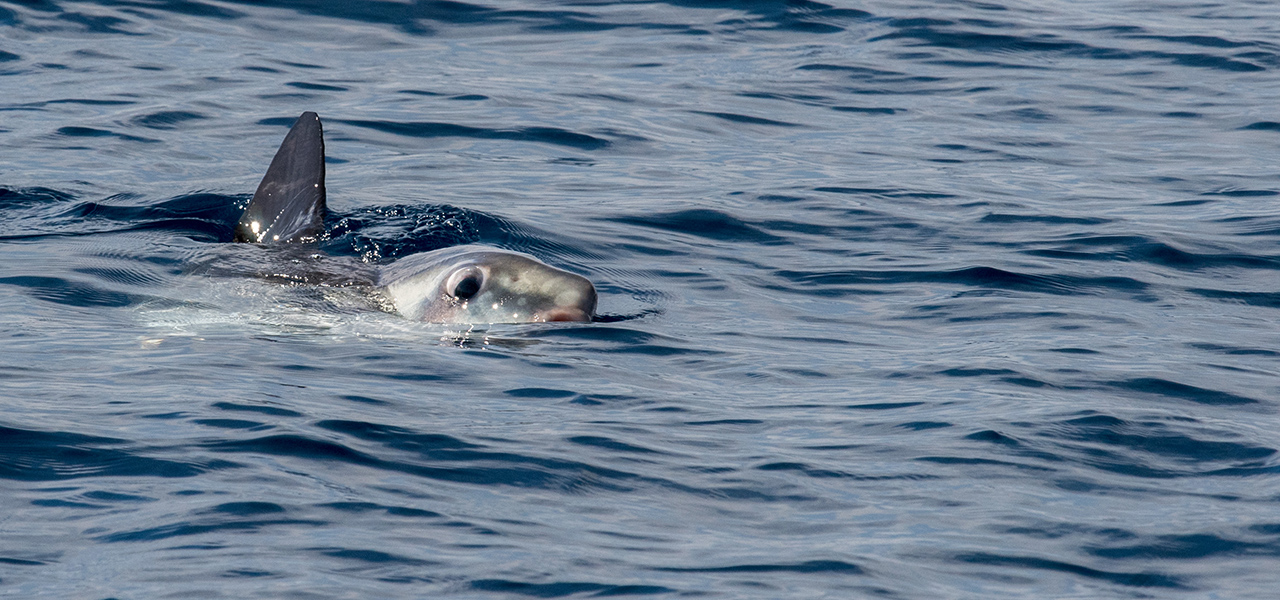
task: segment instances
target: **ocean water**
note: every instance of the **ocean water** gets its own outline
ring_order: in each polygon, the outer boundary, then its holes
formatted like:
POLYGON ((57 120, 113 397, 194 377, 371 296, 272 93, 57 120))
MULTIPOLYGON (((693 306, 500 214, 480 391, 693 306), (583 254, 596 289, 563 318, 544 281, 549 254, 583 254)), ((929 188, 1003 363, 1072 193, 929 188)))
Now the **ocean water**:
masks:
POLYGON ((0 1, 0 596, 18 598, 1274 598, 1280 581, 1280 110, 1280 6, 1270 2, 755 1, 242 2, 214 0, 0 1), (526 252, 590 278, 601 292, 597 322, 459 327, 413 323, 379 310, 363 291, 251 276, 294 260, 231 241, 233 226, 289 125, 306 109, 325 119, 330 233, 317 252, 373 267, 419 251, 474 241, 526 252))

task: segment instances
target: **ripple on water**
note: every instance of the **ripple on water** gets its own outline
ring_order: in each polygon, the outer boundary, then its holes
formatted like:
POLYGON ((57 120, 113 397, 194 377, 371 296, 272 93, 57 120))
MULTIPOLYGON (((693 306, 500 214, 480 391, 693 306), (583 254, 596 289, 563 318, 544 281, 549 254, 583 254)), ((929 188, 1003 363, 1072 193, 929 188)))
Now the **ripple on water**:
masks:
POLYGON ((78 3, 51 1, 0 5, 0 21, 17 41, 1 49, 0 204, 0 477, 6 485, 3 584, 31 596, 251 596, 286 587, 321 597, 1099 597, 1272 597, 1280 531, 1270 479, 1276 475, 1276 252, 1275 75, 1280 69, 1271 4, 936 3, 857 6, 815 1, 515 2, 224 2, 78 3), (412 254, 468 242, 519 250, 592 278, 602 298, 596 323, 447 328, 403 321, 366 294, 380 266, 412 254), (292 250, 231 243, 234 224, 285 130, 304 109, 326 118, 331 212, 319 246, 292 250))

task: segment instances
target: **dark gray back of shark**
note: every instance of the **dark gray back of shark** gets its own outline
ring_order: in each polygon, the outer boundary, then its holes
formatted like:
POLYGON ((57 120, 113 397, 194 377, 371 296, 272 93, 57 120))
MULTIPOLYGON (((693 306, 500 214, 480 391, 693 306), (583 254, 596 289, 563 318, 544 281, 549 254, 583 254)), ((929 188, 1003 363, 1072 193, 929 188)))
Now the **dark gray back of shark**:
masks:
POLYGON ((315 241, 323 232, 326 209, 324 150, 322 126, 317 113, 308 111, 303 113, 291 128, 273 159, 264 177, 236 227, 235 241, 268 244, 315 241))

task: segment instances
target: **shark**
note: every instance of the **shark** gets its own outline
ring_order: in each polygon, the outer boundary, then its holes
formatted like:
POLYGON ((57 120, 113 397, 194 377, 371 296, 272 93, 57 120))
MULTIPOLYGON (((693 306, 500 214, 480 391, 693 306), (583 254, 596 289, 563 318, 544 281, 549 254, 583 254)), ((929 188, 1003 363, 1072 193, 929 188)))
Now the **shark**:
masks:
MULTIPOLYGON (((468 244, 409 255, 386 265, 372 265, 373 273, 367 279, 387 310, 420 322, 451 324, 519 323, 591 321, 594 317, 598 296, 593 284, 583 276, 548 265, 531 255, 483 245, 468 244)), ((303 249, 308 251, 324 238, 326 213, 325 154, 322 123, 316 112, 303 112, 286 135, 235 228, 234 242, 269 246, 284 250, 303 249)))

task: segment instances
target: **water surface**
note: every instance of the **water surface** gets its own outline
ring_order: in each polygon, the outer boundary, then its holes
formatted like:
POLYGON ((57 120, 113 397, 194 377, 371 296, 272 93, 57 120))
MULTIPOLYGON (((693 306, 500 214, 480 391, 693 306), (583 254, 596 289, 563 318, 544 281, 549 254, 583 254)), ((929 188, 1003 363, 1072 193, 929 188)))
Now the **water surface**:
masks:
POLYGON ((201 597, 1236 598, 1272 598, 1280 539, 1277 393, 1280 389, 1280 225, 1276 149, 1280 134, 1280 13, 1272 3, 1116 2, 553 2, 236 2, 232 1, 0 2, 0 452, 0 592, 16 597, 119 598, 201 597), (530 253, 597 283, 602 317, 597 323, 460 327, 417 324, 380 311, 357 289, 297 285, 234 274, 276 260, 250 246, 230 246, 233 225, 289 125, 305 109, 325 119, 331 216, 325 254, 374 266, 420 251, 473 241, 530 253))

